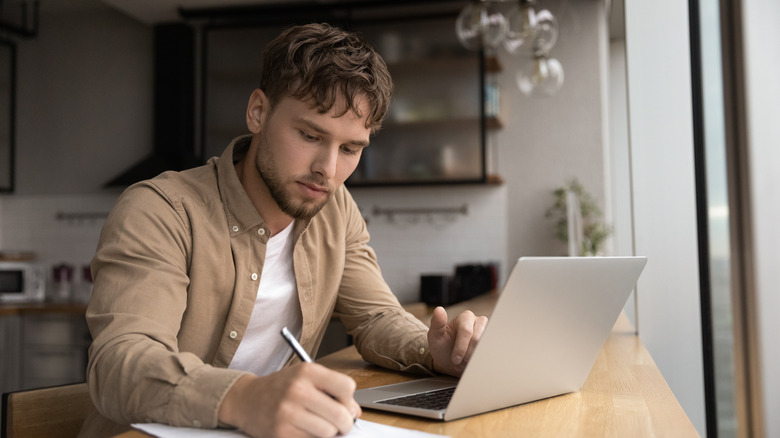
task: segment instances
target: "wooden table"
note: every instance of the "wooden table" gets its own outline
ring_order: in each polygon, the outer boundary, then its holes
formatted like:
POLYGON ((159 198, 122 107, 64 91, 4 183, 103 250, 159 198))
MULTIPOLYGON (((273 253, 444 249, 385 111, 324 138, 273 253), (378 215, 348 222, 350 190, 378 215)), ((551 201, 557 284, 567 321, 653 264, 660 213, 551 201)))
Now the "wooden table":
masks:
MULTIPOLYGON (((699 436, 647 351, 636 335, 633 327, 625 315, 621 315, 599 355, 581 391, 450 422, 422 419, 364 409, 362 418, 369 421, 456 437, 695 437, 699 436)), ((317 360, 322 364, 351 376, 360 388, 389 384, 414 378, 371 365, 362 360, 354 347, 349 347, 317 360)), ((495 296, 484 296, 468 304, 452 306, 447 310, 453 315, 465 306, 474 309, 477 314, 489 314, 495 296)), ((136 430, 118 436, 122 438, 140 438, 148 436, 136 430)))

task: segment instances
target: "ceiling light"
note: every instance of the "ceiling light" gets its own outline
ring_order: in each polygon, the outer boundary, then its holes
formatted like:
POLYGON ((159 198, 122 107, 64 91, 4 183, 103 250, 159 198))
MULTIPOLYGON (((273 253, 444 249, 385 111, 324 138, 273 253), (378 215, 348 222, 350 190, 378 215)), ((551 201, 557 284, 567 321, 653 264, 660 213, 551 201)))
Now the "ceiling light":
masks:
POLYGON ((461 11, 456 21, 456 33, 463 46, 471 50, 495 50, 501 46, 510 54, 531 57, 531 62, 528 67, 517 73, 519 89, 526 95, 554 95, 563 84, 563 67, 559 61, 549 56, 558 36, 558 22, 549 10, 535 11, 536 0, 519 0, 505 16, 497 6, 507 0, 474 0, 461 11))

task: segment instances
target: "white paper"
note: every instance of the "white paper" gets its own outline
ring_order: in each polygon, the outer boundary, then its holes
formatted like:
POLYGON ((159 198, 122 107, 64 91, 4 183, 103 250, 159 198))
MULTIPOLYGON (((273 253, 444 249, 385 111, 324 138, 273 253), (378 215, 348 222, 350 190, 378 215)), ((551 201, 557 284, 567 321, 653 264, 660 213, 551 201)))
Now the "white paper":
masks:
MULTIPOLYGON (((182 427, 175 427, 167 425, 155 423, 138 423, 131 426, 153 436, 160 438, 247 438, 247 435, 235 430, 221 429, 202 429, 182 427)), ((442 435, 432 434, 424 432, 390 426, 358 419, 357 422, 350 432, 345 437, 359 438, 363 437, 380 438, 384 437, 403 438, 422 438, 445 437, 442 435)))

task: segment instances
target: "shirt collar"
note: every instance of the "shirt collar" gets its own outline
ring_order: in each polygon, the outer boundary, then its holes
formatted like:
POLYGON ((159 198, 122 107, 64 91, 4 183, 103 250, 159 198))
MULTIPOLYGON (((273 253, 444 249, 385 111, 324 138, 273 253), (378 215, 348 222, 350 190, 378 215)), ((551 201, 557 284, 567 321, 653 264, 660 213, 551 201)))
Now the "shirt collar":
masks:
MULTIPOLYGON (((251 133, 234 139, 215 163, 220 194, 223 204, 231 236, 239 234, 259 226, 266 228, 262 217, 257 211, 249 198, 238 177, 234 164, 244 157, 250 145, 252 138, 251 133)), ((303 221, 296 220, 293 231, 296 239, 308 228, 310 220, 303 221)))

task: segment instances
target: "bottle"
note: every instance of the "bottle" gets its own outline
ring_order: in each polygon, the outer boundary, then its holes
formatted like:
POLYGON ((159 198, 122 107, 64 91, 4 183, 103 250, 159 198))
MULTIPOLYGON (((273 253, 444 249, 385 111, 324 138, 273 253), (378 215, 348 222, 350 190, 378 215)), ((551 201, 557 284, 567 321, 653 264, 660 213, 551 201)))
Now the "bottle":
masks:
POLYGON ((64 263, 62 263, 53 267, 53 278, 54 282, 51 295, 50 296, 52 301, 57 302, 68 302, 71 298, 73 274, 73 267, 64 263))
POLYGON ((80 303, 87 304, 91 297, 93 286, 93 281, 90 268, 87 264, 81 267, 81 277, 78 286, 75 290, 74 300, 80 303))

